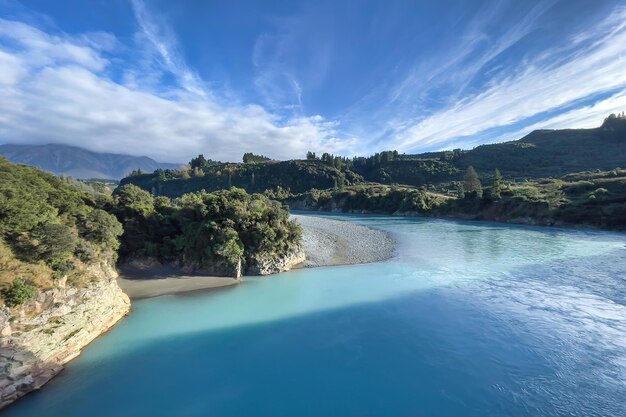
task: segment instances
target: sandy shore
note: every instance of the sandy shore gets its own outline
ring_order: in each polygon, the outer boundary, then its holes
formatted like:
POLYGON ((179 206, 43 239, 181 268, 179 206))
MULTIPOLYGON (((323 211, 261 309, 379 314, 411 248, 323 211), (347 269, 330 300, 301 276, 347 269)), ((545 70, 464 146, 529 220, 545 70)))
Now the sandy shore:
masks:
MULTIPOLYGON (((293 219, 297 221, 303 228, 303 241, 302 245, 307 259, 300 267, 314 267, 344 265, 376 262, 388 259, 393 256, 394 248, 394 241, 386 232, 369 228, 346 221, 334 220, 322 217, 292 215, 293 219)), ((175 269, 166 267, 157 269, 143 270, 120 270, 119 286, 132 299, 147 298, 156 296, 223 287, 237 284, 241 281, 226 277, 200 276, 190 276, 180 275, 175 269)))
POLYGON ((295 215, 290 216, 303 227, 303 248, 307 259, 302 266, 307 267, 332 266, 366 263, 382 261, 392 257, 395 249, 394 241, 387 232, 366 227, 347 221, 334 220, 322 217, 295 215))
POLYGON ((165 267, 161 268, 142 271, 121 270, 118 282, 123 291, 132 299, 149 298, 169 294, 174 294, 199 290, 218 288, 235 285, 241 281, 228 277, 196 276, 180 275, 175 269, 165 267))

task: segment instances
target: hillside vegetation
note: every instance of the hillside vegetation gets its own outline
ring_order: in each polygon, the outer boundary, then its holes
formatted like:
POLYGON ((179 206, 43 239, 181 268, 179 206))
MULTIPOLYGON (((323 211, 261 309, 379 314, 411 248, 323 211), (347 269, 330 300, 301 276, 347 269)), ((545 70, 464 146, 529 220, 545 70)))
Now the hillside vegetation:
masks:
POLYGON ((305 192, 313 188, 318 189, 338 188, 370 182, 393 185, 426 186, 432 191, 449 190, 451 195, 456 194, 458 185, 471 165, 478 173, 481 180, 488 180, 495 169, 499 170, 505 179, 518 181, 560 177, 569 173, 600 170, 607 171, 617 168, 626 167, 626 118, 612 115, 599 128, 591 129, 548 130, 536 131, 519 140, 497 144, 483 145, 471 150, 456 150, 409 155, 391 151, 378 153, 369 157, 346 158, 328 154, 318 156, 312 152, 307 153, 307 159, 278 162, 270 160, 266 157, 249 154, 244 155, 244 163, 221 163, 205 159, 202 155, 193 159, 187 167, 181 170, 158 170, 150 174, 135 175, 122 180, 122 184, 134 184, 156 195, 178 197, 185 193, 203 190, 212 191, 236 186, 251 192, 267 192, 270 196, 278 198, 305 192))
POLYGON ((186 170, 158 170, 151 174, 143 174, 137 173, 122 180, 120 185, 133 184, 156 195, 175 198, 187 193, 204 190, 209 192, 232 187, 242 188, 251 193, 257 193, 269 190, 288 190, 292 192, 303 192, 312 188, 328 188, 359 183, 363 181, 362 177, 349 170, 341 170, 320 161, 294 160, 282 162, 269 161, 246 163, 222 163, 210 161, 199 163, 192 161, 186 170))
POLYGON ((584 172, 567 175, 557 179, 515 182, 495 179, 495 174, 485 186, 468 175, 460 184, 465 191, 455 196, 429 191, 424 187, 417 188, 371 184, 352 186, 344 189, 314 190, 292 196, 285 201, 294 209, 405 215, 414 215, 500 221, 542 225, 583 225, 618 230, 626 230, 626 170, 620 170, 584 172))
POLYGON ((259 262, 269 259, 283 257, 300 248, 301 228, 289 219, 289 213, 286 207, 259 194, 249 195, 245 190, 234 188, 211 193, 204 191, 186 194, 173 201, 165 197, 153 197, 147 192, 133 185, 125 185, 115 191, 110 209, 124 225, 120 255, 123 261, 150 259, 180 267, 188 271, 222 275, 234 275, 239 271, 256 267, 259 262))
POLYGON ((58 286, 85 287, 93 276, 85 272, 90 265, 104 263, 111 264, 120 257, 123 261, 148 258, 174 264, 190 271, 209 271, 230 276, 235 269, 249 270, 299 249, 301 234, 299 226, 289 220, 286 207, 259 194, 251 195, 240 189, 210 193, 204 191, 185 195, 173 201, 164 197, 153 198, 149 193, 133 185, 120 186, 113 195, 83 191, 85 183, 62 179, 27 166, 12 164, 0 156, 0 289, 3 302, 11 308, 34 298, 38 292, 58 286))
POLYGON ((67 279, 68 285, 81 286, 85 267, 91 263, 100 262, 112 262, 119 246, 118 238, 122 233, 122 226, 113 216, 99 208, 93 195, 82 192, 58 178, 30 167, 12 164, 0 157, 0 284, 2 288, 4 302, 9 305, 19 304, 34 296, 37 290, 51 288, 56 280, 67 279))

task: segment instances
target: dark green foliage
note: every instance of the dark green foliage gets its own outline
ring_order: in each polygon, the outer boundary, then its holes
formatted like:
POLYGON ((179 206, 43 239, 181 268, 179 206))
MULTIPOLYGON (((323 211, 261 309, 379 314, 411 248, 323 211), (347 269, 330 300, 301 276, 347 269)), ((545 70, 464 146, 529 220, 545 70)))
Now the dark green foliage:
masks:
POLYGON ((132 184, 128 184, 119 187, 114 191, 113 196, 115 199, 118 207, 123 207, 125 211, 129 213, 129 216, 139 215, 140 216, 145 217, 151 214, 154 210, 154 203, 152 195, 148 192, 132 184))
POLYGON ((526 181, 518 183, 501 181, 498 187, 497 173, 494 173, 495 188, 500 190, 500 198, 493 198, 493 186, 485 197, 465 198, 463 183, 458 186, 459 195, 455 197, 427 191, 423 188, 414 189, 402 186, 387 186, 376 184, 367 184, 348 187, 344 190, 312 190, 291 197, 285 201, 294 209, 401 214, 416 214, 426 216, 457 217, 482 220, 524 222, 546 225, 585 225, 626 231, 626 170, 620 170, 585 172, 567 175, 559 179, 545 179, 537 181, 526 181))
MULTIPOLYGON (((11 164, 0 157, 0 238, 10 246, 12 255, 27 263, 37 263, 41 260, 50 267, 54 278, 62 277, 75 268, 77 262, 109 259, 117 248, 117 237, 121 230, 121 226, 114 217, 94 207, 99 204, 105 204, 107 197, 84 192, 80 190, 70 181, 58 178, 29 167, 11 164)), ((39 283, 46 281, 39 276, 35 281, 39 283)))
POLYGON ((467 170, 464 177, 463 186, 464 193, 465 197, 478 198, 482 197, 483 192, 481 183, 477 173, 471 165, 467 170))
POLYGON ((191 160, 189 164, 192 170, 193 169, 198 168, 202 169, 206 166, 208 161, 207 161, 202 153, 195 158, 191 159, 191 160))
POLYGON ((272 161, 254 164, 213 163, 200 170, 201 175, 195 174, 185 180, 183 171, 165 171, 166 181, 160 181, 155 173, 149 176, 131 177, 122 180, 121 185, 133 184, 153 194, 175 198, 187 193, 204 190, 213 191, 235 187, 245 189, 248 193, 262 192, 279 187, 294 193, 303 192, 312 188, 331 188, 336 184, 342 184, 346 185, 357 184, 363 181, 362 177, 350 170, 341 170, 319 160, 293 160, 295 161, 276 162, 272 161))
POLYGON ((365 212, 387 214, 397 214, 416 213, 425 214, 446 201, 445 197, 427 192, 422 189, 414 189, 403 187, 369 184, 363 185, 346 187, 345 190, 312 190, 292 197, 286 201, 292 208, 307 210, 324 210, 328 211, 339 209, 345 212, 365 212))
POLYGON ((494 172, 493 180, 491 189, 490 194, 491 198, 495 200, 499 200, 501 197, 501 195, 503 187, 503 181, 502 176, 499 170, 496 168, 494 172))
POLYGON ((250 153, 244 153, 243 158, 243 163, 257 163, 266 162, 271 160, 271 158, 261 155, 256 155, 252 153, 248 152, 250 153))
POLYGON ((115 217, 103 210, 97 209, 93 209, 86 217, 83 224, 83 234, 86 239, 90 241, 113 250, 117 250, 119 246, 119 242, 118 238, 123 234, 123 226, 117 221, 115 217))
POLYGON ((31 236, 35 241, 34 253, 37 259, 41 259, 49 263, 52 263, 60 259, 69 258, 74 251, 78 238, 76 232, 70 227, 64 224, 44 223, 35 227, 31 232, 31 236))
POLYGON ((295 194, 303 193, 312 188, 321 189, 355 185, 367 181, 393 185, 432 186, 441 188, 458 181, 463 181, 464 172, 472 165, 483 177, 479 178, 484 182, 491 180, 491 173, 498 169, 506 181, 558 177, 569 173, 599 169, 609 170, 619 167, 626 167, 626 120, 619 115, 608 116, 602 126, 596 129, 550 130, 536 131, 517 141, 478 146, 472 150, 465 151, 458 149, 451 151, 432 152, 414 155, 400 154, 396 151, 384 151, 371 156, 350 158, 324 153, 319 157, 309 150, 304 161, 267 162, 262 164, 225 164, 208 161, 194 163, 193 176, 185 171, 166 170, 164 175, 156 174, 125 179, 123 183, 132 183, 157 195, 177 197, 185 193, 203 190, 213 191, 234 186, 243 188, 250 192, 262 192, 279 186, 295 194))
POLYGON ((14 279, 12 283, 1 291, 2 296, 5 304, 10 307, 14 307, 22 304, 34 298, 37 292, 36 287, 28 283, 23 279, 18 277, 14 279))
POLYGON ((127 175, 130 177, 145 175, 146 173, 140 169, 134 169, 127 175))
POLYGON ((379 165, 376 169, 361 172, 367 180, 388 184, 396 183, 415 186, 419 186, 446 181, 459 175, 459 170, 448 162, 437 159, 413 159, 401 157, 379 165))
POLYGON ((173 202, 158 196, 147 210, 130 210, 124 206, 124 200, 117 200, 116 213, 124 225, 121 252, 122 258, 155 257, 166 263, 176 262, 185 267, 195 269, 209 269, 216 265, 236 266, 240 260, 250 266, 259 255, 283 255, 294 249, 300 243, 301 233, 299 227, 288 219, 288 210, 279 203, 274 202, 259 194, 250 195, 242 189, 235 188, 211 193, 203 191, 185 194, 173 202))
POLYGON ((75 265, 71 258, 71 255, 67 254, 68 255, 52 258, 46 261, 53 271, 52 277, 55 279, 59 279, 66 275, 75 269, 75 265))
MULTIPOLYGON (((219 163, 210 159, 206 159, 202 153, 195 158, 191 159, 189 163, 189 167, 192 171, 197 170, 203 170, 212 165, 217 163, 219 163)), ((169 172, 173 172, 173 170, 166 170, 166 172, 169 171, 169 172)))
POLYGON ((600 169, 607 170, 626 166, 626 120, 616 117, 608 120, 599 128, 589 129, 542 130, 533 132, 520 140, 490 145, 483 145, 462 154, 455 163, 458 167, 463 168, 471 165, 483 172, 492 172, 496 167, 500 169, 504 177, 508 179, 558 177, 569 173, 600 169))

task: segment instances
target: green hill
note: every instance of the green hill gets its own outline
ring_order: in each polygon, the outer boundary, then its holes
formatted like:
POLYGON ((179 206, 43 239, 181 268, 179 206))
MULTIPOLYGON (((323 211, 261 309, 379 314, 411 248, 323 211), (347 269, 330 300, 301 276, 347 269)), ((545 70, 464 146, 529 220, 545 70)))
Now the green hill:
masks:
POLYGON ((510 179, 532 179, 558 177, 574 172, 604 170, 626 167, 626 119, 616 116, 607 118, 601 127, 590 129, 536 130, 520 140, 479 146, 471 150, 458 150, 409 155, 399 155, 394 158, 381 158, 380 162, 365 164, 353 164, 353 169, 369 181, 391 184, 396 183, 416 186, 461 180, 464 172, 469 166, 473 166, 483 178, 489 177, 497 167, 501 171, 504 177, 510 179))
POLYGON ((570 173, 599 170, 606 171, 626 166, 626 118, 612 115, 599 128, 589 129, 542 130, 533 132, 520 140, 479 146, 471 150, 461 150, 434 152, 419 154, 399 154, 394 151, 381 152, 369 157, 356 157, 352 159, 326 154, 319 158, 309 151, 306 160, 266 161, 267 157, 245 158, 252 163, 221 163, 203 160, 186 171, 176 170, 158 170, 151 174, 135 175, 122 180, 121 185, 134 184, 156 195, 177 197, 189 192, 203 190, 212 191, 234 187, 242 188, 249 192, 263 192, 271 189, 270 195, 278 197, 281 193, 296 194, 312 189, 325 189, 360 184, 366 182, 415 186, 428 186, 436 190, 454 190, 469 166, 473 166, 483 180, 490 178, 497 167, 507 180, 533 180, 543 178, 557 178, 570 173))
POLYGON ((363 181, 362 177, 349 170, 341 170, 317 160, 292 160, 282 162, 272 161, 256 163, 220 163, 208 162, 201 167, 196 167, 188 172, 177 170, 158 170, 151 174, 144 174, 134 175, 123 179, 119 185, 133 184, 156 195, 172 197, 178 197, 186 193, 204 190, 209 192, 232 187, 237 187, 253 193, 281 189, 296 193, 303 192, 313 188, 331 188, 339 186, 359 183, 363 181))
POLYGON ((119 245, 118 238, 122 233, 122 226, 113 216, 98 208, 94 196, 83 192, 54 176, 30 167, 11 164, 0 156, 0 285, 3 289, 5 303, 12 305, 34 295, 34 290, 52 288, 56 279, 67 278, 68 285, 81 286, 85 284, 82 280, 87 276, 84 272, 89 264, 114 260, 119 245), (21 296, 13 294, 19 289, 21 296))
POLYGON ((536 131, 517 141, 481 146, 464 153, 454 163, 459 168, 473 166, 478 170, 491 172, 496 168, 500 169, 505 177, 520 178, 558 177, 573 172, 597 170, 609 170, 626 166, 626 119, 617 118, 606 120, 601 127, 591 129, 542 130, 536 131))

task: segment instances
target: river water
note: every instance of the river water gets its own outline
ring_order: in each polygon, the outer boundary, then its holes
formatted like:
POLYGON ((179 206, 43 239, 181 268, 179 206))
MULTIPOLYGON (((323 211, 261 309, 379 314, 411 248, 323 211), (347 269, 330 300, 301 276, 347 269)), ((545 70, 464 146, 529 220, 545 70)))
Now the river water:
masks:
POLYGON ((374 264, 301 270, 265 278, 250 277, 240 287, 175 296, 167 296, 135 302, 130 316, 92 344, 51 383, 5 410, 7 416, 55 417, 142 416, 291 416, 341 417, 352 416, 626 416, 626 234, 512 226, 498 224, 368 216, 332 216, 389 231, 398 242, 395 258, 374 264))

